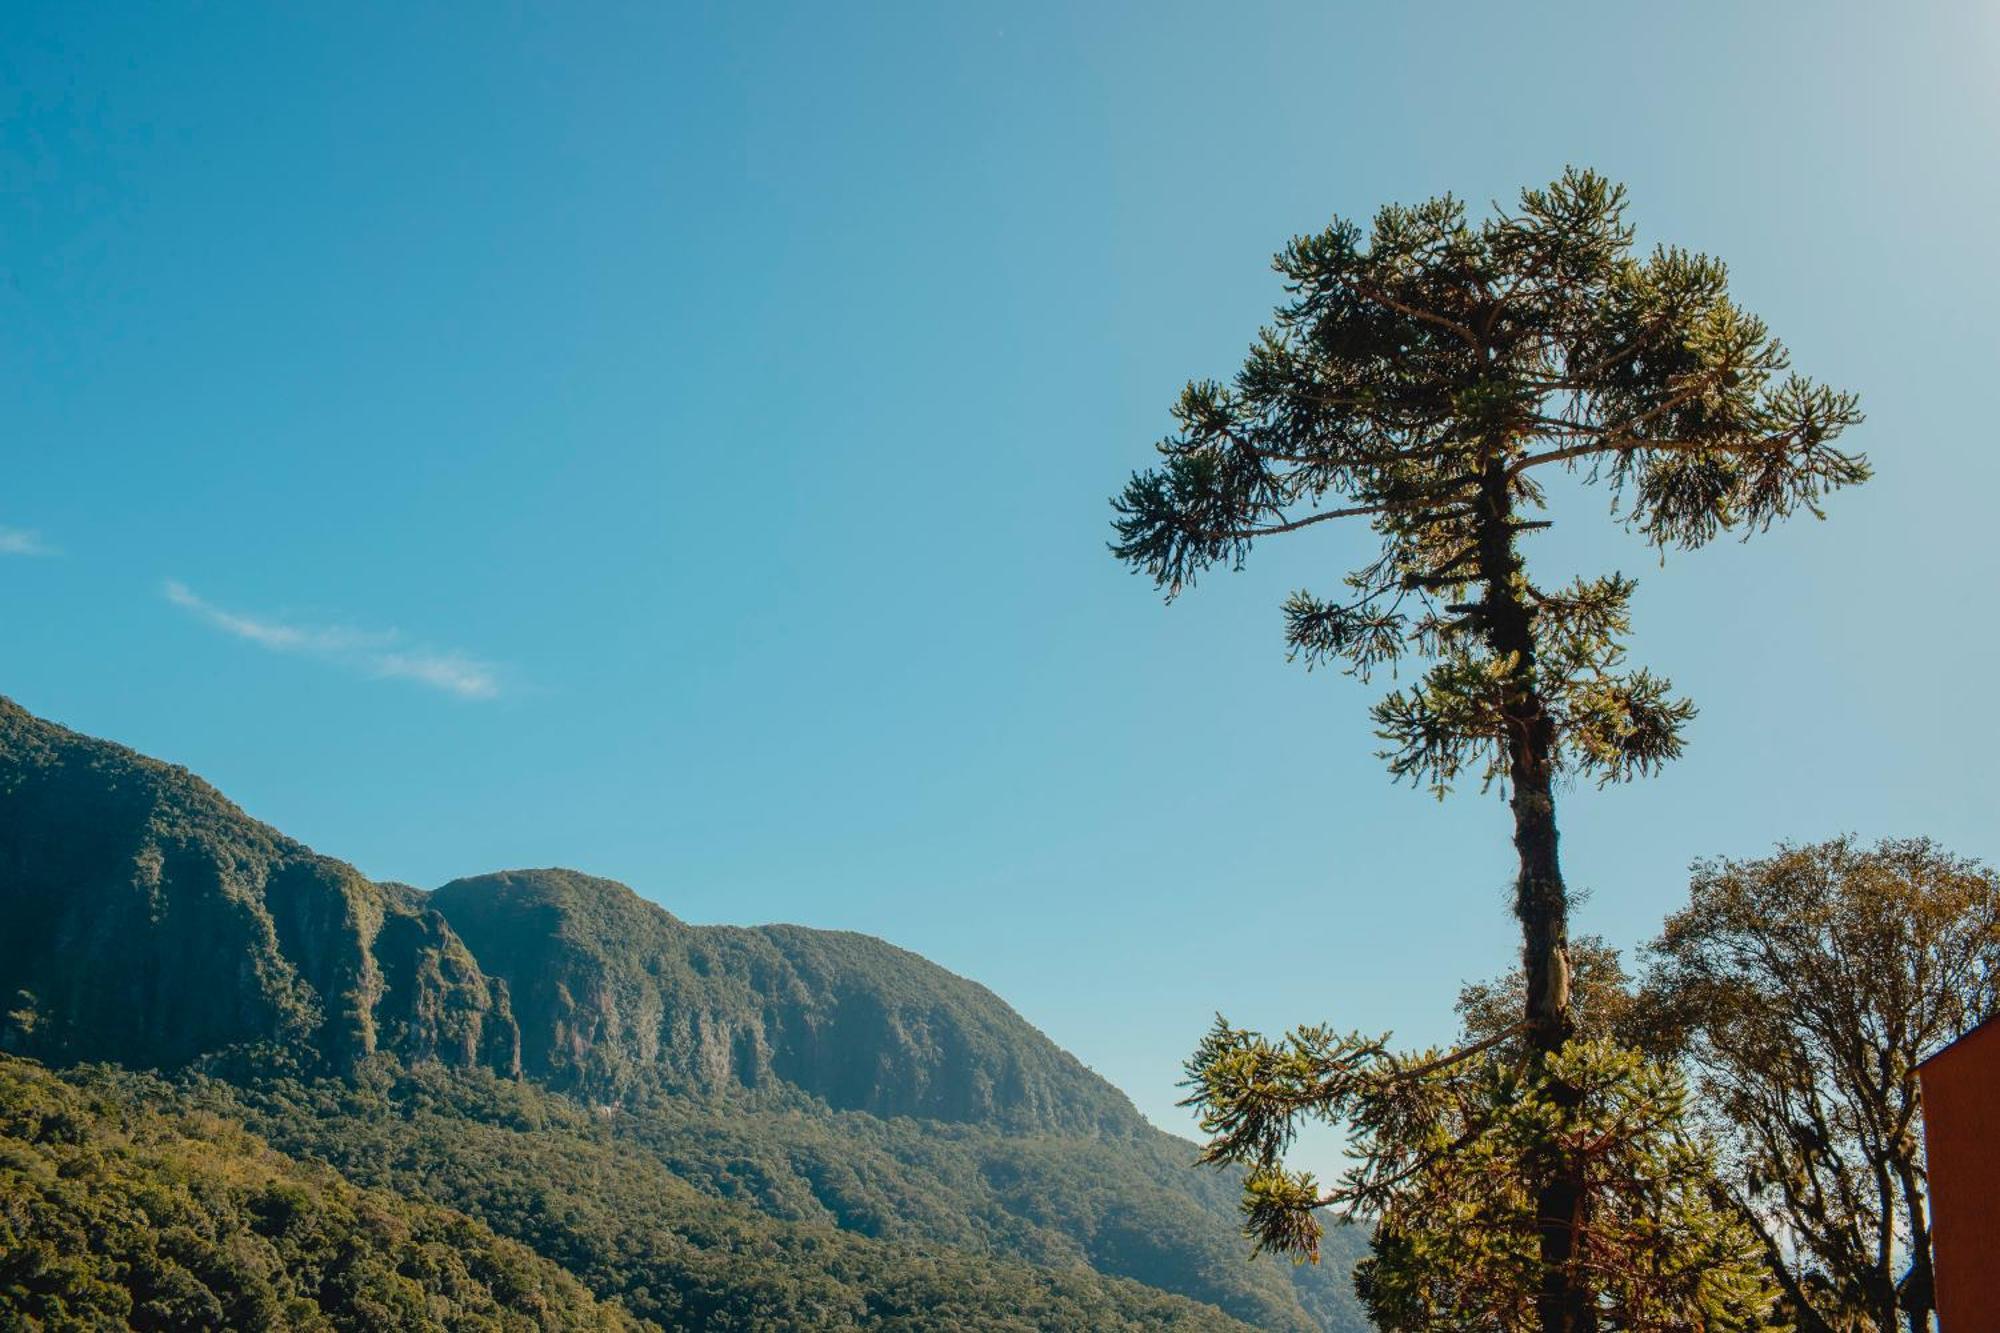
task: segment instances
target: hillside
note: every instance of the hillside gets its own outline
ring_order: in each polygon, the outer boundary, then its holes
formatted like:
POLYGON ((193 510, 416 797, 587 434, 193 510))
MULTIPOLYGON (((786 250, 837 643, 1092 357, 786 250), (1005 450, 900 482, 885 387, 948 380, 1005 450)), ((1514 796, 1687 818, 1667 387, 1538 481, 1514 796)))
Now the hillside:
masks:
POLYGON ((445 1190, 358 1187, 331 1168, 296 1161, 170 1086, 100 1068, 63 1081, 31 1062, 0 1056, 0 1328, 61 1328, 430 1330, 847 1329, 1178 1330, 1223 1333, 1247 1327, 1212 1308, 1075 1267, 1060 1271, 847 1237, 831 1227, 776 1223, 749 1210, 719 1207, 639 1158, 604 1164, 500 1136, 504 1155, 476 1156, 493 1145, 475 1126, 456 1122, 430 1146, 470 1170, 458 1183, 527 1234, 520 1241, 435 1200, 445 1190), (582 1204, 521 1210, 522 1189, 539 1190, 546 1205, 566 1186, 582 1204))
POLYGON ((377 882, 256 822, 191 773, 64 729, 0 700, 0 1049, 62 1068, 97 1061, 168 1077, 177 1096, 298 1160, 327 1163, 356 1186, 464 1214, 559 1266, 620 1312, 672 1326, 695 1315, 712 1327, 896 1325, 941 1302, 972 1300, 959 1327, 1006 1327, 1006 1309, 1042 1311, 1028 1325, 1361 1328, 1345 1276, 1361 1238, 1336 1231, 1327 1265, 1313 1270, 1247 1259, 1230 1179, 1190 1167, 1194 1146, 1150 1128, 1123 1097, 981 986, 871 937, 790 927, 693 927, 623 886, 568 870, 512 871, 457 880, 433 892, 377 882), (754 1312, 805 1299, 776 1325, 754 1312))
POLYGON ((601 1304, 556 1264, 456 1212, 350 1184, 330 1169, 296 1163, 217 1115, 159 1113, 160 1089, 147 1098, 97 1082, 73 1085, 26 1061, 0 1056, 0 1324, 9 1329, 135 1327, 160 1329, 285 1328, 441 1330, 623 1330, 640 1325, 616 1305, 601 1304))

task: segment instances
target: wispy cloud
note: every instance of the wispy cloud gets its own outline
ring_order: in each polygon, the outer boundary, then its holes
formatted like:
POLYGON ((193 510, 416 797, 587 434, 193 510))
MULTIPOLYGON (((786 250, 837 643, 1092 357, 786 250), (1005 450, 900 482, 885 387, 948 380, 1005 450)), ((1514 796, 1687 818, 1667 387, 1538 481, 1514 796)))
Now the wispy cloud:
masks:
POLYGON ((169 601, 194 613, 204 621, 226 632, 273 650, 331 656, 381 646, 394 641, 395 634, 369 634, 351 629, 301 626, 229 611, 203 599, 179 581, 168 580, 163 588, 169 601))
POLYGON ((460 652, 407 645, 398 630, 372 631, 345 626, 312 626, 232 611, 204 599, 178 580, 168 580, 163 587, 167 600, 221 631, 276 652, 295 653, 331 661, 376 678, 411 680, 466 699, 485 700, 498 697, 502 690, 496 666, 460 652))
POLYGON ((371 659, 372 670, 380 677, 411 679, 464 697, 483 699, 497 697, 500 685, 491 665, 458 653, 419 651, 397 651, 374 654, 371 659))
POLYGON ((51 556, 61 554, 57 549, 43 541, 39 533, 33 530, 0 525, 0 555, 41 556, 51 556))

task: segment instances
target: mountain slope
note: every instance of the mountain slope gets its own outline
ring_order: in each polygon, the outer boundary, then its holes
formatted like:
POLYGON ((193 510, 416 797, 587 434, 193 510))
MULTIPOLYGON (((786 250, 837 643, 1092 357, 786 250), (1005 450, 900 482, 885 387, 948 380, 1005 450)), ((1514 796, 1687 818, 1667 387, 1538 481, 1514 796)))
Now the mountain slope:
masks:
MULTIPOLYGON (((1065 1242, 1033 1254, 961 1235, 942 1241, 920 1225, 853 1228, 806 1193, 774 1198, 756 1185, 781 1180, 787 1150, 756 1135, 725 1139, 723 1151, 706 1151, 668 1126, 667 1138, 679 1143, 673 1160, 599 1112, 534 1086, 433 1066, 369 1086, 339 1081, 261 1080, 250 1086, 196 1079, 185 1088, 190 1101, 246 1123, 295 1155, 328 1162, 353 1180, 460 1209, 564 1265, 594 1291, 663 1326, 711 1329, 874 1326, 946 1328, 1299 1328, 1301 1322, 1278 1302, 1249 1307, 1247 1324, 1210 1303, 1098 1270, 1065 1242), (717 1197, 717 1173, 751 1186, 717 1197)), ((695 1118, 697 1133, 716 1129, 724 1117, 695 1118)))
MULTIPOLYGON (((1194 1147, 1148 1126, 1125 1099, 982 987, 871 937, 790 927, 692 927, 619 884, 564 870, 513 871, 455 881, 434 892, 374 882, 254 821, 190 773, 47 723, 0 699, 0 1049, 61 1065, 98 1060, 166 1072, 290 1154, 329 1162, 354 1181, 460 1209, 572 1270, 598 1295, 671 1321, 688 1301, 722 1312, 731 1282, 766 1283, 762 1269, 694 1264, 691 1253, 759 1252, 828 1292, 826 1309, 873 1309, 868 1283, 916 1291, 916 1271, 968 1273, 952 1265, 1033 1266, 1045 1316, 1125 1278, 1267 1329, 1361 1328, 1345 1275, 1361 1237, 1336 1229, 1321 1269, 1247 1261, 1230 1178, 1189 1167, 1194 1147), (591 1196, 553 1195, 516 1165, 551 1154, 591 1196), (591 1219, 577 1231, 556 1225, 567 1211, 591 1219)), ((1035 1285, 1006 1281, 1018 1300, 1035 1285)))
MULTIPOLYGON (((1210 1307, 1076 1267, 1055 1269, 872 1241, 827 1227, 780 1223, 705 1199, 637 1153, 612 1162, 592 1157, 585 1138, 542 1138, 462 1119, 427 1124, 423 1161, 442 1178, 426 1183, 386 1173, 380 1188, 283 1156, 235 1123, 233 1092, 213 1084, 206 1095, 98 1067, 61 1079, 29 1061, 0 1057, 0 1328, 274 1328, 437 1331, 702 1328, 717 1333, 772 1329, 892 1329, 920 1333, 965 1329, 1242 1333, 1247 1327, 1210 1307), (520 1235, 510 1240, 466 1213, 490 1213, 520 1235), (453 1192, 464 1195, 465 1211, 440 1205, 453 1192)), ((367 1117, 335 1116, 318 1127, 353 1148, 369 1140, 367 1117)))

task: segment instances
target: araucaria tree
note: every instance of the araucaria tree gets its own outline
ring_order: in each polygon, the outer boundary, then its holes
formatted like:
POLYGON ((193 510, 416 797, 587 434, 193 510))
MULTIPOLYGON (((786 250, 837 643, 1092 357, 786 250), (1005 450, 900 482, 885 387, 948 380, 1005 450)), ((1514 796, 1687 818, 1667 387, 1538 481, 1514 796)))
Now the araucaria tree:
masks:
MULTIPOLYGON (((1286 642, 1308 665, 1333 661, 1362 679, 1414 656, 1429 663, 1419 682, 1386 695, 1373 707, 1391 773, 1442 794, 1463 777, 1504 784, 1513 815, 1528 1047, 1546 1066, 1570 1038, 1567 903, 1557 841, 1557 787, 1571 774, 1613 783, 1649 772, 1678 753, 1693 709, 1659 677, 1624 662, 1633 581, 1616 572, 1550 587, 1530 577, 1521 538, 1554 522, 1547 482, 1558 471, 1608 487, 1614 516, 1656 549, 1697 547, 1725 532, 1752 534, 1869 475, 1865 461, 1835 443, 1860 418, 1855 398, 1790 373, 1788 354, 1759 319, 1731 302, 1721 262, 1671 247, 1635 255, 1622 186, 1574 169, 1476 225, 1452 197, 1381 209, 1369 231, 1345 220, 1292 241, 1274 260, 1290 293, 1230 384, 1190 383, 1174 409, 1180 430, 1160 444, 1161 464, 1134 477, 1116 500, 1114 552, 1173 596, 1215 565, 1238 566, 1260 539, 1358 519, 1380 538, 1379 554, 1346 575, 1341 596, 1296 592, 1284 606, 1286 642)), ((1592 1328, 1589 1268, 1572 1252, 1587 1201, 1582 1168, 1545 1144, 1521 1163, 1534 1183, 1539 1262, 1538 1321, 1548 1330, 1592 1328)))

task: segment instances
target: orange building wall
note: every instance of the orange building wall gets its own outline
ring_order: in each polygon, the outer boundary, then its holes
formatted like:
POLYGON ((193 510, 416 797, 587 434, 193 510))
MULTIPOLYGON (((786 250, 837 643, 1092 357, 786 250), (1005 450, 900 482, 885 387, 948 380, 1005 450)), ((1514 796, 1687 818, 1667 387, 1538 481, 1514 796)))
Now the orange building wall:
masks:
POLYGON ((1921 1065, 1927 1163, 1932 1209, 1934 1264, 1938 1314, 1943 1333, 1979 1333, 2000 1329, 2000 1019, 1984 1025, 1921 1065))

